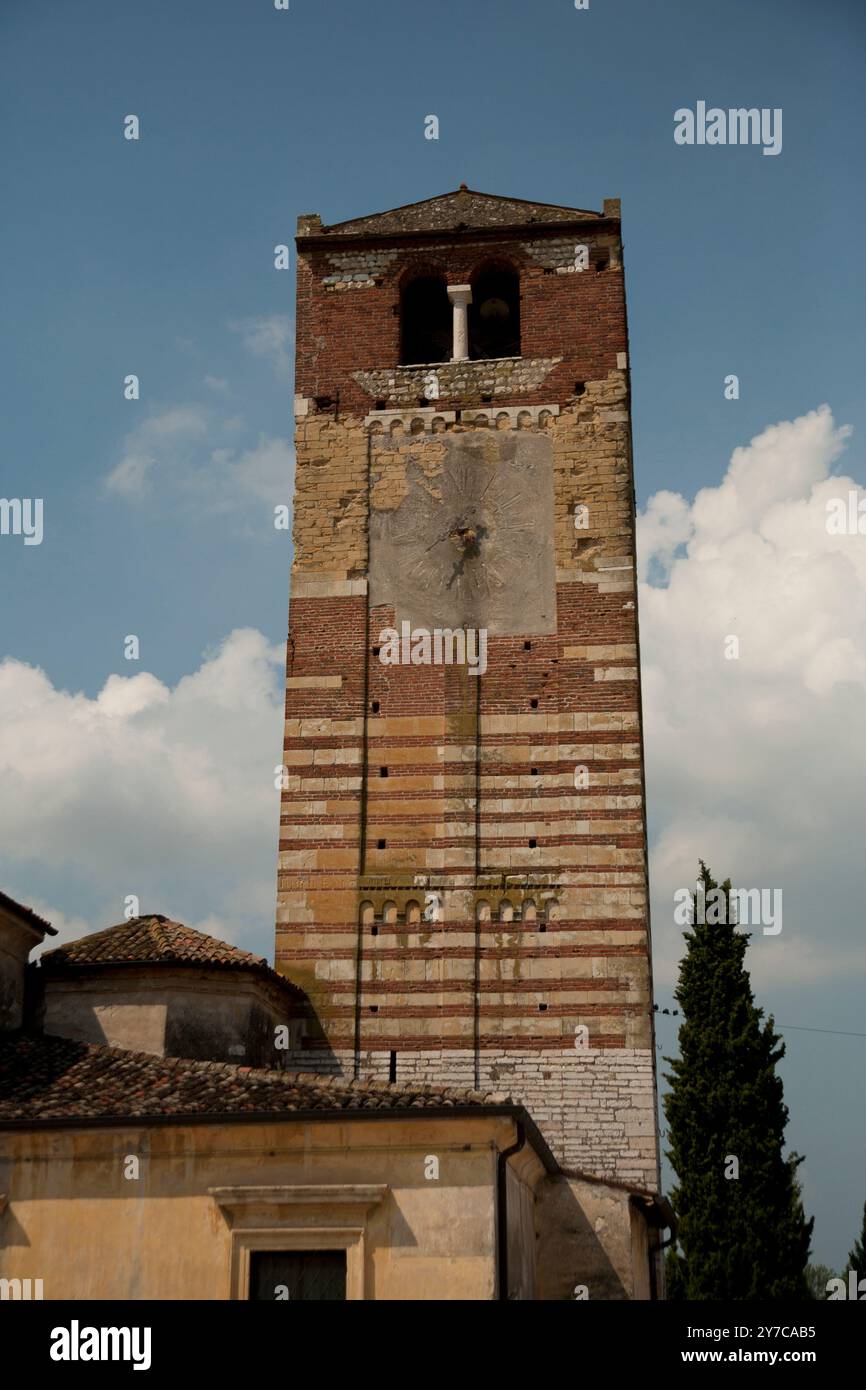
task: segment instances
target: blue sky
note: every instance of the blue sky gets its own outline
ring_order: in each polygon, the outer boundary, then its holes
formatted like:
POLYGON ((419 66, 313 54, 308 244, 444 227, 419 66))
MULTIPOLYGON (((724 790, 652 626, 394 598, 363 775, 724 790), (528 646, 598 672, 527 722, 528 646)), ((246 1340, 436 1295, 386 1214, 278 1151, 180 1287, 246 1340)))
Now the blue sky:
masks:
MULTIPOLYGON (((44 498, 43 545, 0 539, 4 605, 0 657, 12 658, 5 709, 33 713, 7 733, 11 821, 0 854, 0 880, 8 891, 62 915, 69 932, 120 920, 124 893, 143 891, 148 905, 270 951, 276 816, 269 772, 279 758, 279 666, 285 634, 289 541, 271 525, 272 504, 290 497, 292 273, 274 271, 273 245, 291 241, 300 211, 335 222, 458 186, 588 208, 622 197, 633 377, 636 487, 651 539, 670 575, 642 603, 650 799, 659 1002, 669 1004, 678 946, 670 925, 670 888, 689 881, 699 851, 720 875, 766 871, 788 894, 783 937, 754 944, 758 995, 783 1023, 863 1032, 862 858, 862 548, 835 569, 801 540, 780 543, 766 512, 754 532, 776 549, 759 559, 742 596, 731 579, 702 591, 708 553, 696 493, 722 508, 730 456, 779 422, 806 422, 746 454, 795 528, 821 473, 864 479, 863 65, 866 12, 857 0, 704 3, 595 0, 581 13, 568 1, 293 0, 284 14, 265 0, 153 0, 146 5, 6 0, 0 20, 3 219, 2 493, 44 498), (672 113, 701 99, 711 105, 783 108, 783 149, 677 147, 672 113), (743 656, 748 703, 720 667, 692 690, 689 663, 715 620, 748 622, 739 600, 763 618, 743 656), (746 729, 726 721, 744 705, 766 711, 746 729), (703 731, 694 710, 718 697, 718 714, 703 731), (139 635, 141 662, 124 661, 123 638, 139 635), (127 113, 141 118, 140 141, 121 138, 127 113), (126 373, 140 376, 141 400, 123 400, 126 373), (758 784, 755 755, 736 760, 744 747, 770 752, 758 784), (726 374, 740 376, 740 400, 723 399, 726 374), (440 140, 423 139, 425 115, 439 116, 440 140), (808 420, 825 403, 834 422, 808 420)), ((866 1039, 790 1031, 784 1072, 793 1144, 807 1154, 806 1185, 820 1259, 840 1263, 853 1240, 866 1190, 866 1127, 862 1077, 866 1039)), ((733 575, 744 563, 754 508, 728 551, 733 575)), ((659 1038, 669 1051, 674 1031, 663 1019, 659 1038)))

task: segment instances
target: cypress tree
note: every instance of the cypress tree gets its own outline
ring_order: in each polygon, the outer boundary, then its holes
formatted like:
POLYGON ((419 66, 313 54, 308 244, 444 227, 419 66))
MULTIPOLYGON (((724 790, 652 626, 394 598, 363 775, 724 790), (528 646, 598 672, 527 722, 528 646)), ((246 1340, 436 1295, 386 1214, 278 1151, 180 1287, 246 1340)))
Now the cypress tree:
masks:
POLYGON ((854 1270, 860 1279, 866 1278, 866 1204, 864 1204, 863 1217, 859 1238, 855 1243, 848 1257, 845 1273, 847 1275, 848 1271, 854 1270))
POLYGON ((745 956, 750 938, 731 921, 730 879, 723 884, 715 913, 711 892, 719 887, 701 861, 700 876, 707 899, 706 922, 698 922, 694 895, 676 997, 683 1015, 677 1059, 664 1058, 671 1068, 664 1104, 670 1144, 668 1156, 679 1181, 671 1197, 679 1221, 678 1248, 667 1259, 671 1295, 689 1300, 772 1301, 809 1298, 806 1271, 813 1220, 805 1218, 797 1181, 798 1155, 783 1156, 783 1144, 788 1115, 776 1066, 784 1054, 784 1044, 754 1002, 745 956))
POLYGON ((828 1301, 828 1285, 830 1281, 838 1277, 835 1271, 829 1267, 822 1264, 808 1264, 806 1272, 806 1278, 811 1297, 817 1301, 828 1301))

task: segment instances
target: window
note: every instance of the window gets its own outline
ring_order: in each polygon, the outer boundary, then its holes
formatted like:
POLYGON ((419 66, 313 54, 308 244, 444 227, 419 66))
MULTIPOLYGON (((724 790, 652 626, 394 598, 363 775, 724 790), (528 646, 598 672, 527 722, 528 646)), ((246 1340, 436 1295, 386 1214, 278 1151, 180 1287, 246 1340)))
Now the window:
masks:
POLYGON ((404 287, 401 296, 401 351, 400 360, 402 364, 424 364, 450 361, 452 354, 452 310, 443 278, 425 274, 412 280, 404 287))
POLYGON ((279 1251, 255 1250, 250 1253, 249 1299, 264 1301, 346 1301, 346 1254, 344 1250, 285 1250, 279 1251))
POLYGON ((469 308, 469 355, 472 360, 520 356, 520 311, 519 278, 514 270, 505 266, 486 268, 472 283, 472 302, 469 308))

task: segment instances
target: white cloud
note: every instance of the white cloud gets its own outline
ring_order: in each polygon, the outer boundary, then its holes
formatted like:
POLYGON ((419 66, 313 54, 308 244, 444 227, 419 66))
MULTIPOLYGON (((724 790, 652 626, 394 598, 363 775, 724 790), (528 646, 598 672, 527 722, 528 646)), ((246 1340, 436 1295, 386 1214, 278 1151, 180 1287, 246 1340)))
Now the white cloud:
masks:
POLYGON ((271 508, 281 503, 291 506, 293 492, 295 457, 294 449, 286 440, 262 435, 256 446, 239 453, 224 447, 212 451, 208 465, 186 479, 187 489, 200 497, 199 507, 216 512, 234 511, 253 500, 264 502, 271 508))
POLYGON ((208 431, 208 416, 202 408, 194 406, 179 406, 151 414, 128 434, 123 444, 121 458, 105 478, 105 488, 110 493, 116 493, 130 500, 140 499, 151 488, 154 473, 167 465, 179 466, 189 459, 190 445, 205 438, 208 431))
POLYGON ((284 439, 261 436, 258 446, 242 453, 237 460, 231 462, 229 478, 234 487, 245 493, 251 494, 273 504, 280 502, 291 504, 293 492, 294 468, 294 450, 284 439))
POLYGON ((31 959, 36 959, 44 951, 48 951, 66 943, 77 940, 93 931, 102 927, 115 924, 112 922, 103 922, 97 928, 87 916, 66 913, 43 898, 27 898, 25 892, 25 903, 54 928, 56 935, 46 935, 42 946, 33 950, 31 959))
POLYGON ((689 505, 681 495, 661 490, 650 498, 645 511, 641 516, 640 545, 638 560, 640 579, 647 579, 651 563, 658 577, 667 577, 675 554, 690 537, 693 529, 689 505))
POLYGON ((229 383, 227 379, 216 377, 210 374, 206 374, 203 379, 204 385, 210 390, 217 394, 226 394, 229 389, 229 383))
POLYGON ((280 761, 284 650, 247 628, 231 633, 216 652, 206 655, 197 670, 170 688, 148 672, 128 678, 112 675, 95 698, 58 689, 43 671, 11 659, 0 663, 0 777, 6 791, 0 805, 3 888, 34 906, 32 886, 41 887, 43 907, 36 907, 57 927, 67 920, 51 903, 69 901, 63 890, 64 876, 100 911, 74 916, 72 936, 121 921, 126 895, 138 895, 142 911, 162 912, 208 931, 219 922, 219 934, 261 951, 272 951, 278 805, 273 769, 280 761), (49 867, 56 887, 42 887, 49 867))
POLYGON ((150 496, 171 500, 172 509, 185 505, 201 512, 223 512, 263 501, 271 506, 291 503, 294 472, 294 450, 286 439, 261 435, 257 444, 244 449, 235 442, 225 444, 243 425, 242 417, 218 417, 213 410, 197 406, 181 406, 154 413, 127 436, 122 447, 121 456, 104 480, 105 491, 132 503, 140 503, 150 496))
POLYGON ((721 485, 700 490, 691 504, 674 493, 657 493, 639 519, 640 574, 640 608, 656 974, 662 985, 672 982, 682 949, 681 929, 673 925, 673 891, 693 883, 699 858, 705 858, 719 879, 730 875, 738 886, 783 889, 785 925, 777 938, 754 933, 751 963, 758 981, 792 984, 866 969, 859 910, 866 746, 862 722, 866 681, 866 536, 827 534, 826 501, 858 486, 852 479, 829 473, 851 432, 835 426, 828 406, 772 427, 735 452, 721 485), (725 659, 726 637, 739 638, 740 659, 725 659))
MULTIPOLYGON (((638 521, 641 568, 652 580, 641 584, 640 601, 656 974, 662 986, 672 983, 682 948, 681 929, 673 923, 673 892, 693 882, 699 857, 740 886, 783 889, 785 922, 780 936, 754 935, 750 959, 757 985, 840 980, 866 968, 860 909, 866 740, 863 734, 866 637, 866 536, 827 534, 826 502, 858 487, 852 478, 830 473, 848 437, 825 407, 771 428, 735 452, 723 481, 689 501, 670 493, 656 494, 638 521), (739 638, 739 660, 725 660, 725 638, 739 638)), ((122 918, 124 895, 138 892, 144 910, 166 912, 267 951, 278 833, 273 767, 279 762, 282 650, 247 630, 237 632, 172 689, 149 673, 109 677, 96 699, 58 690, 41 670, 10 660, 0 665, 0 846, 5 857, 4 886, 27 902, 46 862, 88 886, 107 905, 94 928, 122 918)), ((264 439, 247 452, 221 451, 205 471, 220 495, 288 496, 291 452, 285 441, 264 439)), ((64 903, 62 892, 42 890, 45 899, 64 903)))
POLYGON ((277 375, 285 380, 292 375, 292 363, 288 349, 293 345, 294 337, 291 319, 286 315, 272 315, 263 317, 255 317, 229 323, 230 329, 241 334, 243 345, 252 355, 269 361, 277 375))

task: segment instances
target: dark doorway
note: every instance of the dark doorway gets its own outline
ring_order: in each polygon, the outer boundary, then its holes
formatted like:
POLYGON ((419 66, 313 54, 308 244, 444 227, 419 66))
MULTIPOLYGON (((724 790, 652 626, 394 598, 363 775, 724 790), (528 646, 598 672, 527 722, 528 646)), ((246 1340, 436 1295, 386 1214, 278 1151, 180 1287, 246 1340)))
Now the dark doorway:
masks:
POLYGON ((344 1250, 332 1251, 252 1251, 250 1257, 250 1300, 267 1301, 346 1301, 346 1255, 344 1250))
POLYGON ((492 268, 479 275, 472 285, 472 302, 469 308, 469 354, 472 360, 520 356, 520 311, 519 278, 516 272, 507 268, 492 268))
POLYGON ((453 312, 443 280, 433 276, 422 276, 413 280, 404 288, 401 298, 401 364, 441 363, 451 359, 453 341, 452 324, 453 312))

